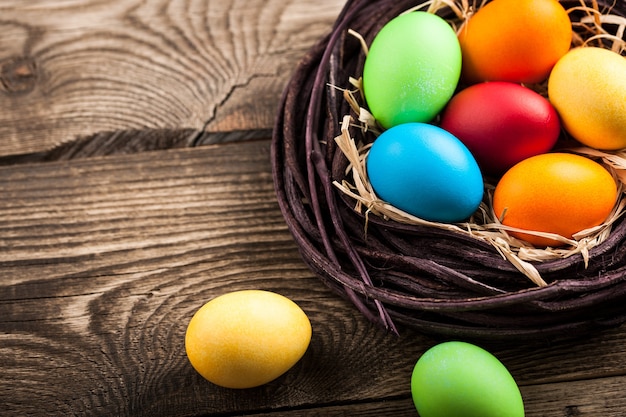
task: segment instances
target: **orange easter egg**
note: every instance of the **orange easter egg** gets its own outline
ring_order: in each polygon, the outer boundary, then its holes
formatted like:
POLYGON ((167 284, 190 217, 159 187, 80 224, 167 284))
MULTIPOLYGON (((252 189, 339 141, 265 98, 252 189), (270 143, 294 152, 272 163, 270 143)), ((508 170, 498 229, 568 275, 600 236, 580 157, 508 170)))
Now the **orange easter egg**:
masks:
MULTIPOLYGON (((532 157, 520 162, 507 171, 497 184, 493 198, 493 207, 496 216, 500 217, 504 225, 531 231, 554 233, 569 239, 577 232, 602 224, 613 210, 617 197, 617 185, 611 174, 600 164, 586 157, 564 153, 549 153, 532 157)), ((539 247, 563 245, 559 241, 520 232, 508 232, 514 236, 539 247)))
POLYGON ((572 36, 572 26, 567 12, 557 0, 494 0, 481 8, 469 19, 459 33, 463 64, 462 75, 467 82, 494 81, 506 81, 522 83, 536 83, 545 80, 555 64, 570 48, 572 36))

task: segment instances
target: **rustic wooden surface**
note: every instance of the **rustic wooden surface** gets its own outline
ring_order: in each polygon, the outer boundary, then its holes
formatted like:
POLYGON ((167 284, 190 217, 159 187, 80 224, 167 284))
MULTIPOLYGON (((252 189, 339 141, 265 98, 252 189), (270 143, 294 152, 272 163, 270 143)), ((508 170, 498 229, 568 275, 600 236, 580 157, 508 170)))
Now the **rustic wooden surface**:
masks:
MULTIPOLYGON (((0 386, 0 415, 5 416, 262 416, 416 416, 408 387, 413 364, 437 340, 400 327, 400 337, 385 333, 362 318, 351 305, 334 295, 304 267, 275 201, 269 161, 270 132, 280 93, 301 55, 329 30, 343 3, 339 0, 214 0, 166 1, 114 0, 66 1, 4 0, 0 3, 0 386), (183 338, 188 320, 203 303, 224 292, 251 288, 270 289, 286 295, 301 305, 311 319, 314 331, 311 346, 301 361, 285 375, 263 387, 247 390, 220 389, 199 377, 185 357, 183 338)), ((530 344, 482 344, 500 358, 520 384, 528 417, 626 416, 626 328, 617 328, 576 340, 530 344)))

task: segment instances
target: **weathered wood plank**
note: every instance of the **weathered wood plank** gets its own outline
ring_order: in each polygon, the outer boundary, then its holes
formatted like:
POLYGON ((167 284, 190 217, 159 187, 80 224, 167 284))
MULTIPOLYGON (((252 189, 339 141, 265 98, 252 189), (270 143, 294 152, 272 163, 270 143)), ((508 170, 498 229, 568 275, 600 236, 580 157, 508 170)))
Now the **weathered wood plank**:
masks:
MULTIPOLYGON (((415 361, 436 340, 402 328, 400 337, 392 336, 366 322, 351 305, 335 296, 306 269, 285 226, 274 198, 268 154, 269 141, 235 144, 4 167, 0 167, 0 302, 0 415, 55 415, 181 416, 262 414, 272 409, 285 416, 340 415, 413 415, 408 381, 415 361), (221 389, 203 380, 188 364, 183 345, 185 326, 196 308, 220 293, 245 288, 264 288, 283 293, 298 302, 311 318, 314 330, 312 344, 302 361, 283 377, 263 387, 242 391, 221 389)), ((531 345, 485 345, 503 361, 521 385, 529 416, 617 416, 626 413, 626 398, 616 394, 626 378, 626 329, 620 328, 593 335, 588 339, 531 345)))
MULTIPOLYGON (((626 377, 611 377, 587 381, 524 386, 521 390, 525 401, 526 417, 570 417, 587 416, 622 417, 626 408, 626 399, 621 393, 626 382, 626 377)), ((324 416, 330 417, 353 416, 373 417, 378 416, 411 417, 417 416, 411 397, 402 398, 389 398, 374 402, 357 403, 288 411, 277 414, 286 417, 301 417, 324 416)), ((254 414, 258 417, 266 414, 254 414)))
MULTIPOLYGON (((232 0, 210 1, 159 0, 147 2, 136 0, 42 2, 34 0, 8 0, 0 4, 0 156, 40 153, 80 137, 90 137, 102 132, 144 129, 187 129, 215 133, 271 129, 280 94, 295 65, 311 45, 328 32, 343 4, 343 0, 232 0)), ((146 149, 155 148, 148 143, 146 149)))
MULTIPOLYGON (((61 415, 155 415, 155 409, 169 416, 257 410, 306 404, 356 400, 371 390, 360 386, 360 381, 379 381, 375 395, 393 396, 399 381, 406 379, 406 369, 397 369, 386 348, 402 342, 365 322, 350 305, 336 298, 308 271, 300 260, 274 200, 269 163, 269 142, 142 154, 116 158, 97 158, 0 168, 0 242, 0 361, 3 365, 0 400, 8 414, 61 415), (315 339, 304 361, 279 381, 262 388, 242 392, 218 389, 200 378, 186 361, 183 345, 185 327, 193 312, 214 295, 241 288, 265 288, 284 293, 300 303, 315 324, 315 339), (358 378, 347 377, 360 368, 358 378)), ((427 339, 416 337, 412 353, 413 357, 427 339)))
POLYGON ((521 388, 525 401, 525 407, 529 410, 526 417, 566 417, 593 416, 620 417, 626 415, 626 398, 623 394, 623 387, 626 382, 626 378, 619 376, 588 380, 583 380, 560 383, 535 385, 521 388))

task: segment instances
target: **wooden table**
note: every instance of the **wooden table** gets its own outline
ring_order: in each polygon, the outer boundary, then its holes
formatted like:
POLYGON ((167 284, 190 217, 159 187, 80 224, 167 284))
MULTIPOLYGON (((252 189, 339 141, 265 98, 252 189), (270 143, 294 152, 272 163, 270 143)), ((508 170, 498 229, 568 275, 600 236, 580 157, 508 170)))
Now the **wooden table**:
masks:
MULTIPOLYGON (((409 390, 410 373, 418 357, 438 340, 401 327, 399 338, 371 325, 352 306, 329 291, 303 264, 275 201, 269 157, 271 130, 280 94, 301 56, 330 29, 343 4, 342 0, 66 0, 60 1, 2 0, 0 9, 0 416, 223 416, 246 415, 301 416, 416 416, 409 390), (246 390, 221 389, 202 379, 191 367, 184 352, 184 334, 191 315, 208 300, 228 291, 256 288, 277 291, 296 301, 309 315, 315 332, 305 357, 285 375, 263 387, 246 390)), ((518 345, 483 344, 507 366, 520 385, 529 417, 626 416, 626 328, 617 328, 574 341, 518 345)))

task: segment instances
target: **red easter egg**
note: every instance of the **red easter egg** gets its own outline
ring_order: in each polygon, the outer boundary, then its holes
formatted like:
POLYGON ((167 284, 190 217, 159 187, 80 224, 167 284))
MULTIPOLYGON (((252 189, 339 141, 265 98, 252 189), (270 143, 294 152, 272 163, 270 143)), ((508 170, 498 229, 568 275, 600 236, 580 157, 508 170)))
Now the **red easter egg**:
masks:
POLYGON ((548 152, 553 148, 560 134, 560 121, 556 111, 549 101, 534 91, 519 84, 506 82, 488 82, 471 86, 461 91, 452 98, 441 116, 441 127, 451 133, 464 143, 475 157, 481 169, 487 174, 499 175, 517 163, 532 156, 548 152))

